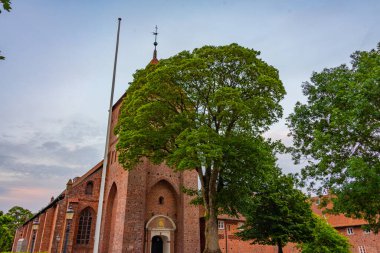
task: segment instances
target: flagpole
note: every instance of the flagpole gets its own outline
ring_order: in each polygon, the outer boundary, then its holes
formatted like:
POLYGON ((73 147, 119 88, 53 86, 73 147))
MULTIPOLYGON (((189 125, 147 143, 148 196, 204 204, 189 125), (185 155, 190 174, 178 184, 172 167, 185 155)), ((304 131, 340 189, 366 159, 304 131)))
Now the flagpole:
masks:
POLYGON ((108 159, 109 142, 111 127, 112 112, 115 81, 117 61, 119 41, 119 37, 120 29, 121 18, 118 18, 118 25, 115 56, 114 62, 113 75, 111 92, 109 108, 108 115, 108 121, 106 141, 105 148, 103 164, 102 169, 102 173, 100 189, 98 207, 96 222, 95 233, 94 246, 93 253, 98 253, 99 251, 100 232, 102 217, 103 205, 105 186, 105 182, 107 169, 108 159))

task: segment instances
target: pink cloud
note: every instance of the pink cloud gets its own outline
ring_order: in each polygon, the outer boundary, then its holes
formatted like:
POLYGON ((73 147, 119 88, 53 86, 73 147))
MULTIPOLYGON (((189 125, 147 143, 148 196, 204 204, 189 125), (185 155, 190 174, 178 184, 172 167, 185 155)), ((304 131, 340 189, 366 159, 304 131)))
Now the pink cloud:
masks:
MULTIPOLYGON (((50 199, 52 193, 56 191, 56 190, 48 188, 40 187, 10 187, 5 195, 0 196, 0 202, 2 206, 6 206, 8 209, 15 205, 21 206, 30 210, 33 211, 39 210, 49 203, 50 199)), ((7 211, 6 209, 2 211, 7 211)))

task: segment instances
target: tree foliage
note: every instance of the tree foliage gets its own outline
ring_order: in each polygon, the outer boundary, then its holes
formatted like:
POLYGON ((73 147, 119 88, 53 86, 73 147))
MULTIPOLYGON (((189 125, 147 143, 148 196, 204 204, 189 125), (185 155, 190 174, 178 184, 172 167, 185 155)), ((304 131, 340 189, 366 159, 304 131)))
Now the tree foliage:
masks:
POLYGON ((0 210, 0 252, 7 251, 11 251, 14 237, 17 228, 34 215, 28 210, 18 206, 13 207, 5 214, 0 210))
POLYGON ((321 192, 322 187, 329 189, 334 197, 334 211, 343 212, 350 216, 366 219, 376 233, 380 226, 380 43, 377 50, 355 52, 352 56, 352 67, 342 65, 336 68, 326 69, 319 73, 312 73, 311 82, 303 83, 303 93, 308 99, 306 105, 299 102, 295 105, 294 113, 289 116, 288 122, 294 141, 294 157, 297 163, 304 158, 308 159, 310 163, 302 170, 303 180, 314 179, 320 182, 321 187, 315 187, 321 192))
POLYGON ((12 222, 10 224, 11 227, 14 231, 29 219, 33 216, 33 214, 30 210, 22 208, 23 207, 17 206, 15 206, 8 210, 7 215, 12 218, 12 222))
POLYGON ((8 225, 12 222, 12 218, 10 216, 6 215, 1 215, 0 218, 0 252, 7 251, 11 250, 13 241, 14 234, 10 226, 8 225))
MULTIPOLYGON (((0 0, 0 2, 2 5, 3 9, 9 12, 12 8, 11 7, 11 1, 9 0, 0 0)), ((0 14, 2 10, 1 9, 0 7, 0 14)))
MULTIPOLYGON (((1 5, 2 3, 2 8, 7 11, 9 12, 12 8, 11 7, 11 1, 9 0, 0 0, 1 5)), ((4 60, 6 58, 0 54, 0 60, 4 60)), ((2 10, 0 7, 0 12, 1 14, 2 10)), ((1 50, 0 52, 1 54, 1 50)))
POLYGON ((313 216, 308 199, 302 192, 294 187, 293 177, 285 175, 280 175, 279 171, 269 179, 265 181, 260 182, 261 185, 256 193, 252 196, 248 205, 243 214, 246 218, 246 222, 242 229, 238 234, 243 240, 252 240, 253 244, 277 245, 278 252, 282 252, 282 248, 289 242, 298 243, 311 241, 314 228, 314 221, 313 216))
POLYGON ((120 116, 115 132, 119 137, 117 148, 119 152, 119 160, 125 168, 131 169, 145 156, 155 163, 165 162, 177 171, 194 170, 198 173, 201 184, 202 199, 206 210, 206 252, 219 252, 216 218, 219 212, 237 213, 236 194, 247 195, 254 179, 265 175, 265 171, 271 171, 275 162, 270 144, 260 135, 283 114, 279 102, 286 94, 276 69, 258 58, 259 52, 233 44, 226 46, 205 46, 190 52, 184 51, 168 59, 162 60, 156 65, 148 65, 145 69, 137 71, 124 99, 120 116))
POLYGON ((315 228, 313 232, 313 240, 305 243, 300 244, 300 248, 302 253, 350 253, 350 245, 348 240, 349 239, 342 235, 330 225, 323 219, 315 215, 314 216, 315 224, 315 228))

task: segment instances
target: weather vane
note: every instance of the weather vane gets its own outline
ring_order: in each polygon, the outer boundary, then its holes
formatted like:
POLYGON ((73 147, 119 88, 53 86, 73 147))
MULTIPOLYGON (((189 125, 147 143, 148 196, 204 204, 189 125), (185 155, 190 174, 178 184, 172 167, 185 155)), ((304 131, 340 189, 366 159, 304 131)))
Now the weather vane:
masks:
POLYGON ((156 49, 157 44, 158 46, 157 39, 158 31, 157 33, 158 28, 156 24, 155 28, 155 30, 156 31, 152 32, 155 37, 155 42, 153 43, 156 49))

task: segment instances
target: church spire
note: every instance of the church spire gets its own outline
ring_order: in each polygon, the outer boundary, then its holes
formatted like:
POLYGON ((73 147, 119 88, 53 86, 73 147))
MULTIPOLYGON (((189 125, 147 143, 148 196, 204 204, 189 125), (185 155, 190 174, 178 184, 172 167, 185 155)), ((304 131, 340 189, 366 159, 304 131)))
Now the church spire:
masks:
POLYGON ((157 42, 157 38, 158 32, 157 33, 158 28, 156 24, 155 28, 155 32, 154 30, 153 35, 155 36, 155 40, 153 44, 154 46, 153 58, 150 63, 153 64, 158 64, 159 60, 158 62, 157 56, 157 52, 156 48, 158 44, 157 42))

